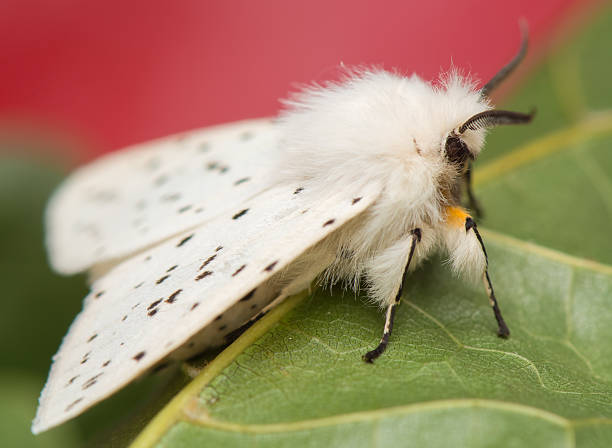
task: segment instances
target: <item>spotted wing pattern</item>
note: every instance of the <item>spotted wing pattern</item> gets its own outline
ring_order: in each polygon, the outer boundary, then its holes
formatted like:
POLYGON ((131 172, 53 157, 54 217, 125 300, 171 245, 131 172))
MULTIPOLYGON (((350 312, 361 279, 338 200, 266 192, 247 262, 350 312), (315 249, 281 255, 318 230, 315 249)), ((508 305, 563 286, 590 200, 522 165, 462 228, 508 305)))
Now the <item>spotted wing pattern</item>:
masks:
POLYGON ((309 248, 367 208, 379 195, 380 185, 371 184, 364 186, 349 186, 322 197, 320 192, 310 192, 299 185, 282 185, 268 190, 221 214, 203 225, 175 236, 120 263, 93 283, 91 293, 86 297, 83 311, 76 318, 55 357, 48 381, 42 393, 33 431, 39 432, 77 415, 122 387, 172 354, 194 335, 213 326, 220 332, 228 331, 220 316, 236 303, 250 299, 259 286, 309 248))

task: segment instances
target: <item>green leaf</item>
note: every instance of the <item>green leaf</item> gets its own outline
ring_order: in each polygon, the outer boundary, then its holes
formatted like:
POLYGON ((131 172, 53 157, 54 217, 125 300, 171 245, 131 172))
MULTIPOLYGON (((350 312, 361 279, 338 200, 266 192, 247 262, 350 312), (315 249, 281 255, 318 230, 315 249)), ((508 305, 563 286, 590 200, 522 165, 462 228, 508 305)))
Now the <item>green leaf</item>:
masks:
POLYGON ((506 341, 495 336, 496 325, 481 286, 468 284, 453 277, 437 258, 406 279, 405 291, 388 351, 372 366, 361 362, 361 354, 378 344, 383 318, 379 312, 351 294, 337 290, 293 297, 256 324, 208 365, 196 379, 182 391, 151 422, 135 441, 133 447, 208 446, 479 446, 603 447, 612 446, 612 307, 612 239, 609 234, 612 211, 612 92, 605 86, 612 77, 612 63, 606 56, 612 27, 612 9, 606 9, 582 35, 549 57, 506 107, 525 111, 537 105, 538 117, 530 127, 495 130, 475 173, 476 189, 486 211, 483 235, 490 253, 491 273, 501 306, 512 333, 506 341))

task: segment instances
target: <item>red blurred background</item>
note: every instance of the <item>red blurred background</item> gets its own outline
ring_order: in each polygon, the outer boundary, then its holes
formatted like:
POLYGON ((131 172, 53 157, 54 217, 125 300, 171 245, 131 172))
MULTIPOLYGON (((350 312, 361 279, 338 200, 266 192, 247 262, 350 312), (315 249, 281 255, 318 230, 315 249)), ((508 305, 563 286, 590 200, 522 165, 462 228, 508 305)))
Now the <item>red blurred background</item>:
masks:
POLYGON ((311 0, 304 2, 282 0, 256 1, 160 1, 4 0, 0 5, 0 53, 4 61, 0 73, 0 122, 4 129, 40 130, 77 139, 82 159, 135 142, 206 125, 273 114, 279 109, 278 101, 299 83, 335 77, 340 61, 348 65, 378 64, 420 74, 429 80, 452 63, 486 80, 511 57, 519 44, 518 18, 525 17, 530 25, 533 57, 565 23, 594 0, 519 0, 499 2, 480 0, 446 1, 347 1, 311 0))

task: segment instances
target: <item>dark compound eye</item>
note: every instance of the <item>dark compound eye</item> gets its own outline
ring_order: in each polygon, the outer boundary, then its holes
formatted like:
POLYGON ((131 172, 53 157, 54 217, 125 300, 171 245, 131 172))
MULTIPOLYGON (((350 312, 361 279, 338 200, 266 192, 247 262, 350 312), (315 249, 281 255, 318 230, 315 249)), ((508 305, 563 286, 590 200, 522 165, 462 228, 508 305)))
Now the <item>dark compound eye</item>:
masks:
POLYGON ((454 164, 463 165, 468 158, 473 159, 473 156, 467 147, 467 146, 458 136, 454 135, 450 135, 446 140, 445 151, 445 155, 448 161, 454 164))

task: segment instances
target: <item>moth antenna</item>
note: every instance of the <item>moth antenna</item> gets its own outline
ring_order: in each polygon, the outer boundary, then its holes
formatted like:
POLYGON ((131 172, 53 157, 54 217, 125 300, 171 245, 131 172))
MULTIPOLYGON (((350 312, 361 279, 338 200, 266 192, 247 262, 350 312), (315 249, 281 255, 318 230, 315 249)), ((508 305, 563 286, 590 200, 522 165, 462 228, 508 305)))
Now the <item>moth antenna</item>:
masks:
POLYGON ((484 96, 489 96, 492 90, 493 90, 507 77, 511 74, 524 58, 527 50, 528 42, 528 26, 526 20, 522 19, 519 22, 519 26, 521 34, 521 45, 518 52, 510 62, 509 62, 501 69, 485 84, 481 90, 481 94, 484 96))
POLYGON ((490 110, 479 113, 471 117, 458 128, 458 134, 462 134, 469 129, 474 131, 485 128, 489 128, 501 125, 525 124, 530 122, 535 114, 535 108, 530 113, 526 114, 518 112, 502 110, 490 110))

